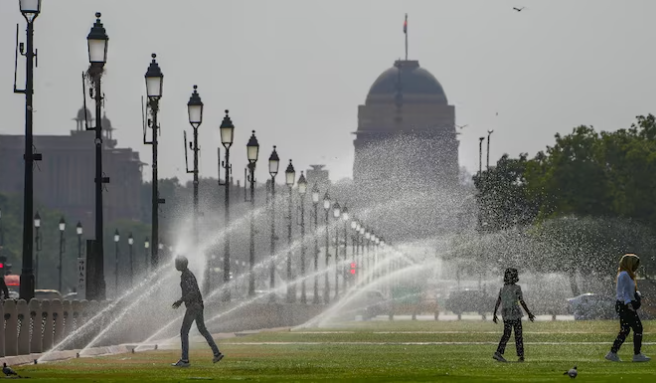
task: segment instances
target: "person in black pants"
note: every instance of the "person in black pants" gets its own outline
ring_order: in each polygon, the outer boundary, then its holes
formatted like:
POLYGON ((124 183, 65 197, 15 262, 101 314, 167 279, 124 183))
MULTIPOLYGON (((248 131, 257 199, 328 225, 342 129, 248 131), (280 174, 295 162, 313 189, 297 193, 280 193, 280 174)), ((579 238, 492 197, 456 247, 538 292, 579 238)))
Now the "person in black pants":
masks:
POLYGON ((498 320, 497 315, 497 311, 500 305, 502 308, 502 315, 504 326, 504 332, 493 358, 500 362, 507 362, 503 355, 508 341, 514 327, 516 350, 520 362, 524 362, 524 351, 523 344, 522 323, 521 319, 523 315, 519 305, 520 303, 528 315, 530 320, 534 321, 535 318, 529 310, 524 302, 521 287, 515 283, 519 281, 517 268, 507 268, 504 274, 504 285, 500 292, 494 309, 493 322, 496 324, 498 320))
POLYGON ((184 302, 186 307, 186 311, 181 328, 181 345, 182 351, 181 360, 171 365, 175 367, 189 367, 189 333, 192 323, 195 321, 199 331, 205 338, 213 352, 214 356, 212 361, 215 363, 221 360, 224 356, 219 350, 212 336, 207 329, 204 322, 204 306, 201 293, 196 279, 194 275, 188 268, 188 259, 182 255, 175 258, 175 266, 178 271, 181 271, 181 281, 182 297, 177 301, 173 303, 173 308, 176 309, 184 302))
POLYGON ((643 336, 643 327, 637 312, 640 305, 640 294, 637 289, 636 276, 635 274, 639 267, 640 261, 639 257, 633 254, 626 254, 621 258, 618 273, 616 287, 617 295, 616 310, 619 314, 620 320, 620 331, 613 344, 610 351, 605 357, 608 360, 617 362, 621 361, 617 353, 632 329, 634 332, 633 340, 634 350, 633 362, 648 362, 650 358, 641 353, 642 340, 643 336))

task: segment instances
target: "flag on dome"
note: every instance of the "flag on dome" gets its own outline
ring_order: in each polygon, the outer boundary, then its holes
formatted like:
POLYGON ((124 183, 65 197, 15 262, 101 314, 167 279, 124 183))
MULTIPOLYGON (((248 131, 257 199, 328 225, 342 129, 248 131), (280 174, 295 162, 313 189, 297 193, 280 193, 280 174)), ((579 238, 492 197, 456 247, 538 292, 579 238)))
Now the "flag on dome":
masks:
POLYGON ((407 34, 407 25, 408 19, 407 21, 408 17, 406 13, 403 27, 403 30, 404 34, 407 34))

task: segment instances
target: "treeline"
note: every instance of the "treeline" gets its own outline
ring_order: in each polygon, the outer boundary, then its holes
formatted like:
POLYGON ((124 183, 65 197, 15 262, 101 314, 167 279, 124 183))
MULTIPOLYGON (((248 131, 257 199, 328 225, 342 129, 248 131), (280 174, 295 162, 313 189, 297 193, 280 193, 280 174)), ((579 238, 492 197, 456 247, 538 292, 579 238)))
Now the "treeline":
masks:
POLYGON ((656 178, 656 119, 653 115, 639 116, 631 127, 613 132, 597 132, 593 127, 579 126, 567 135, 556 134, 555 143, 531 158, 525 153, 514 159, 506 154, 500 158, 495 166, 473 177, 479 210, 477 236, 486 238, 474 241, 479 249, 463 251, 478 270, 491 263, 501 267, 515 265, 541 272, 557 271, 588 276, 597 274, 605 278, 615 273, 619 256, 627 252, 635 252, 645 260, 643 273, 647 278, 656 274, 656 178))

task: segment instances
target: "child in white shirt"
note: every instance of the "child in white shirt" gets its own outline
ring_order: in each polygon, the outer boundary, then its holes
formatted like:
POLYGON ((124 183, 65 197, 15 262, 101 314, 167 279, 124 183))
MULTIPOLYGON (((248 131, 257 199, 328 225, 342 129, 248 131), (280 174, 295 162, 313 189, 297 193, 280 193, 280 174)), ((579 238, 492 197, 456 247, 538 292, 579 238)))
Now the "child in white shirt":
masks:
POLYGON ((496 352, 492 358, 500 362, 507 362, 503 356, 506 345, 510 337, 513 327, 515 332, 516 351, 520 362, 524 362, 524 354, 521 317, 522 319, 523 314, 519 306, 520 303, 528 315, 530 320, 534 321, 535 317, 529 310, 524 302, 521 287, 515 283, 519 281, 517 268, 507 268, 504 274, 504 285, 500 291, 495 307, 493 319, 494 323, 498 322, 497 311, 500 305, 502 308, 501 312, 504 325, 504 332, 496 352))

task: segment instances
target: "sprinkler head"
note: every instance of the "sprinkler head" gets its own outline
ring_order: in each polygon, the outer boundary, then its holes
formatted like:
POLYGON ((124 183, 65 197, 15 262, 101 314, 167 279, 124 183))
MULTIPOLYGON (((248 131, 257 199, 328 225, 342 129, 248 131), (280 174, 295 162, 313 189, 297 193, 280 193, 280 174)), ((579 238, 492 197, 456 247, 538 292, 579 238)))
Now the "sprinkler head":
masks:
POLYGON ((37 359, 34 359, 34 363, 36 366, 37 362, 37 359))

